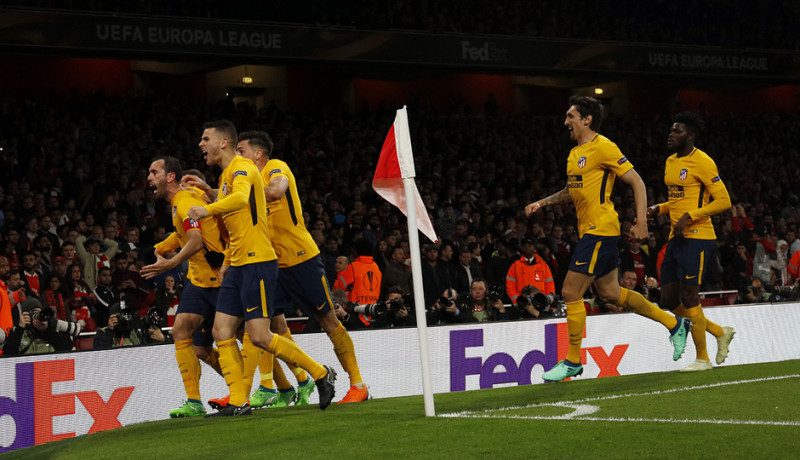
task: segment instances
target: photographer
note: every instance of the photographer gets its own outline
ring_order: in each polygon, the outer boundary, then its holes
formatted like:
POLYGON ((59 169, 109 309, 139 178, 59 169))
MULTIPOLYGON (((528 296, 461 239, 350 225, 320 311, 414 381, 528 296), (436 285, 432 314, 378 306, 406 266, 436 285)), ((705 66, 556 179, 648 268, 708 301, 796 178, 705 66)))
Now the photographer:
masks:
POLYGON ((105 349, 154 343, 165 343, 167 339, 160 329, 164 316, 157 308, 150 308, 143 324, 136 311, 127 308, 124 301, 114 304, 110 307, 107 327, 98 329, 94 339, 93 349, 105 349), (161 313, 159 318, 152 318, 159 315, 157 313, 161 313))
POLYGON ((413 310, 405 297, 405 292, 403 288, 399 286, 394 286, 388 289, 387 297, 384 303, 386 310, 383 314, 376 317, 372 325, 373 328, 401 327, 412 326, 416 326, 416 319, 413 313, 413 310))
POLYGON ((429 324, 433 325, 440 324, 446 324, 473 323, 479 321, 471 314, 471 298, 467 295, 458 296, 457 292, 453 289, 447 289, 439 299, 432 306, 428 320, 429 324))
MULTIPOLYGON (((352 311, 353 305, 348 300, 347 292, 341 289, 336 289, 331 291, 331 300, 334 306, 334 312, 341 323, 348 330, 358 330, 367 328, 372 326, 371 321, 367 317, 357 314, 352 311)), ((302 331, 304 333, 310 333, 321 332, 322 329, 316 317, 311 315, 302 331)))
POLYGON ((472 303, 471 315, 479 322, 508 320, 517 319, 519 316, 519 312, 516 306, 512 305, 507 307, 502 303, 503 287, 501 283, 493 283, 489 284, 486 280, 480 278, 472 281, 470 288, 472 303))
POLYGON ((553 294, 544 294, 540 290, 533 286, 527 286, 522 289, 516 300, 516 305, 519 310, 519 315, 520 319, 543 319, 553 317, 554 308, 558 307, 557 297, 553 294))
POLYGON ((771 302, 773 295, 766 289, 762 280, 757 277, 753 277, 752 281, 750 286, 743 287, 738 289, 738 295, 735 304, 746 304, 771 302))
POLYGON ((51 308, 43 309, 39 300, 33 297, 28 297, 19 304, 21 311, 19 323, 13 329, 9 335, 3 348, 3 356, 9 356, 48 353, 59 351, 70 351, 73 346, 73 337, 70 333, 80 332, 73 323, 73 329, 68 329, 69 323, 57 320, 51 308))

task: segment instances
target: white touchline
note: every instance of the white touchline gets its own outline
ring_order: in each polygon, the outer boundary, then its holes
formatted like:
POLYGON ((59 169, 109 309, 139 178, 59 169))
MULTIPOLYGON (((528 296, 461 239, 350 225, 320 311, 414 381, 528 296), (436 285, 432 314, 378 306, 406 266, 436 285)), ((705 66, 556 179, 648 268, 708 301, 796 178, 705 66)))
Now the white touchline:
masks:
POLYGON ((460 417, 475 418, 504 418, 542 420, 565 420, 569 419, 585 421, 651 422, 686 423, 734 424, 755 425, 777 425, 800 426, 800 421, 765 421, 753 420, 679 419, 655 419, 607 417, 588 417, 588 415, 597 412, 599 408, 585 403, 590 402, 640 396, 648 396, 733 385, 779 380, 794 378, 800 378, 800 373, 791 375, 779 376, 724 382, 639 393, 629 393, 581 399, 580 400, 533 404, 521 406, 514 406, 478 411, 469 411, 441 414, 437 416, 452 418, 460 417), (555 416, 496 415, 490 413, 525 409, 537 407, 564 407, 574 409, 573 413, 555 416))

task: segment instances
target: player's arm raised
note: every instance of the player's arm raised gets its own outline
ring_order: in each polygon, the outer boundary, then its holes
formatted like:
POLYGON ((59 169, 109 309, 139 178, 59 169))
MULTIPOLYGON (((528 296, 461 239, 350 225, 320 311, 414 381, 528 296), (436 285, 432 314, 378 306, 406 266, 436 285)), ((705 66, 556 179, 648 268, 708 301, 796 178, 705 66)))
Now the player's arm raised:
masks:
POLYGON ((525 211, 527 216, 534 214, 544 207, 550 205, 565 203, 569 201, 570 197, 568 189, 566 187, 552 195, 527 205, 525 211))
POLYGON ((191 229, 186 232, 187 242, 179 252, 173 257, 169 259, 164 258, 157 248, 154 252, 157 260, 154 264, 148 265, 141 268, 140 273, 145 279, 149 279, 176 267, 203 248, 202 233, 199 228, 191 229))

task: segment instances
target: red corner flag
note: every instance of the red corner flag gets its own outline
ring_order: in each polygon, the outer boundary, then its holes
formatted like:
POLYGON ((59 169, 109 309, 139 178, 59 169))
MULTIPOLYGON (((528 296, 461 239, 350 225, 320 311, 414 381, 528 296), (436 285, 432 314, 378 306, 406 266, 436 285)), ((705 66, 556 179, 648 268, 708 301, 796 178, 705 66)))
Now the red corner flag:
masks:
MULTIPOLYGON (((403 179, 411 179, 416 205, 416 221, 418 229, 433 242, 438 241, 432 224, 414 181, 415 171, 406 108, 402 107, 397 113, 394 123, 389 132, 382 148, 380 156, 372 184, 373 189, 382 197, 398 208, 408 217, 407 205, 405 196, 403 179)), ((408 221, 413 222, 413 216, 408 221)))

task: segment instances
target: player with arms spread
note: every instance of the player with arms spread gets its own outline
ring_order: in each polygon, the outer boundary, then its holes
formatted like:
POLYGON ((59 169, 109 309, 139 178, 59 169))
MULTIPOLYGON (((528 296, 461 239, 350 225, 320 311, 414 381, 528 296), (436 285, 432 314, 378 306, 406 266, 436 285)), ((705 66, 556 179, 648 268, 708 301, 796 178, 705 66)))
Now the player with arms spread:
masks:
POLYGON ((532 215, 545 206, 573 201, 577 214, 580 238, 563 284, 562 295, 566 303, 569 346, 567 357, 542 375, 545 381, 559 381, 583 373, 583 368, 579 358, 586 320, 586 312, 583 303, 583 295, 593 281, 602 299, 660 323, 670 330, 670 340, 673 346, 673 359, 678 360, 683 352, 690 324, 685 318, 676 318, 649 302, 638 293, 619 287, 617 271, 619 261, 618 242, 620 234, 619 220, 610 197, 615 178, 618 177, 633 188, 636 207, 637 223, 632 229, 632 237, 642 239, 647 237, 646 210, 646 191, 644 183, 631 164, 614 143, 598 133, 602 121, 603 105, 592 97, 574 96, 569 99, 569 106, 564 123, 577 146, 570 151, 567 162, 567 186, 554 195, 526 205, 526 215, 532 215))
POLYGON ((333 370, 314 361, 292 341, 271 332, 270 325, 278 266, 277 257, 268 232, 263 178, 253 162, 235 154, 237 135, 234 125, 226 120, 206 123, 199 145, 206 156, 207 165, 219 165, 223 170, 219 179, 220 188, 218 199, 209 205, 191 207, 187 215, 196 221, 211 215, 221 215, 231 240, 219 275, 222 279, 212 334, 218 347, 220 367, 229 389, 230 404, 211 416, 241 415, 251 413, 247 395, 249 391, 244 385, 242 357, 236 342, 235 334, 244 317, 246 335, 252 344, 276 355, 286 362, 307 370, 315 380, 319 395, 321 409, 325 409, 334 397, 335 374, 333 370))
POLYGON ((210 251, 222 254, 224 242, 215 218, 209 217, 199 221, 192 220, 186 215, 191 206, 204 206, 203 193, 195 188, 181 188, 180 183, 183 173, 180 163, 175 157, 166 156, 155 159, 150 165, 148 180, 156 198, 169 200, 171 206, 173 224, 176 230, 154 247, 156 262, 142 268, 140 273, 147 280, 174 268, 188 259, 189 265, 186 285, 182 293, 172 332, 175 344, 175 354, 187 396, 187 401, 179 408, 170 411, 170 418, 199 416, 206 415, 200 396, 199 384, 201 369, 198 357, 220 373, 217 351, 213 347, 212 326, 220 284, 219 275, 219 266, 212 267, 204 255, 210 251), (179 248, 180 252, 168 260, 163 255, 173 252, 179 248))
POLYGON ((730 327, 722 327, 705 318, 699 297, 699 290, 706 268, 711 261, 716 244, 716 235, 710 217, 731 208, 730 196, 719 175, 717 166, 710 156, 695 146, 695 142, 703 128, 702 120, 694 113, 686 112, 674 116, 666 146, 674 153, 666 159, 664 179, 668 189, 668 201, 648 208, 648 215, 669 214, 672 226, 661 269, 662 295, 662 305, 677 316, 686 317, 692 321, 691 334, 696 347, 696 361, 681 370, 686 371, 710 370, 712 366, 707 352, 705 332, 709 332, 717 338, 718 344, 716 363, 721 364, 727 357, 729 344, 736 332, 730 327))

